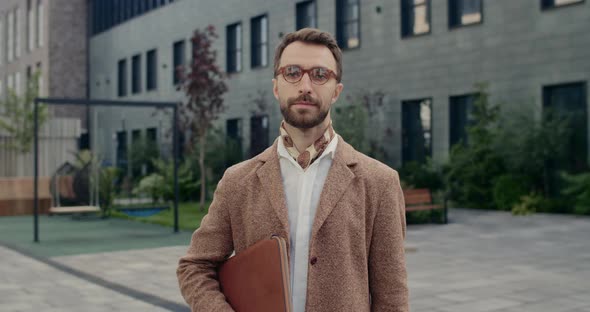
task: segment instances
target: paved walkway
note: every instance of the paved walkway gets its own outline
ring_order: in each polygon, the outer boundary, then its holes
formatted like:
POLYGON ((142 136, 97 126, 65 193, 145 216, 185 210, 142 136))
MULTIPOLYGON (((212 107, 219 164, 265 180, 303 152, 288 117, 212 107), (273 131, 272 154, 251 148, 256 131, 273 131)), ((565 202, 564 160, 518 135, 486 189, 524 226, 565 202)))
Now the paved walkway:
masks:
MULTIPOLYGON (((469 312, 500 311, 569 312, 590 311, 590 218, 541 214, 525 217, 514 217, 507 213, 455 209, 450 212, 451 224, 410 226, 407 237, 408 253, 407 257, 411 298, 411 312, 469 312)), ((0 311, 189 311, 179 294, 175 274, 177 259, 186 251, 186 245, 135 250, 58 256, 36 260, 0 246, 0 311)))

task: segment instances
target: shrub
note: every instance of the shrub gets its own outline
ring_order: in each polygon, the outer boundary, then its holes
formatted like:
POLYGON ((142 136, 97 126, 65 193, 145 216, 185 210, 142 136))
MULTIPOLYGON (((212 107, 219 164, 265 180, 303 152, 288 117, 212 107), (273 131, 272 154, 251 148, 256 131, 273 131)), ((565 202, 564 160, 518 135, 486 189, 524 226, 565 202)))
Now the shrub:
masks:
MULTIPOLYGON (((186 159, 179 165, 178 172, 178 184, 180 201, 196 200, 198 194, 200 183, 196 178, 191 168, 190 160, 186 159)), ((160 184, 157 193, 161 195, 165 200, 174 200, 175 196, 174 191, 174 163, 170 160, 167 161, 160 159, 153 160, 156 171, 163 179, 163 183, 160 184)))
POLYGON ((519 203, 518 203, 513 206, 511 211, 513 215, 527 215, 532 214, 536 212, 538 207, 542 206, 544 199, 542 196, 535 193, 531 193, 522 197, 519 203))
POLYGON ((117 178, 118 174, 118 168, 114 167, 108 167, 100 169, 99 182, 99 193, 101 213, 103 218, 109 217, 111 212, 115 195, 115 182, 117 178))
POLYGON ((519 108, 504 115, 500 118, 493 144, 496 151, 504 161, 508 172, 514 172, 527 177, 534 188, 547 197, 558 195, 559 183, 559 176, 555 174, 555 164, 562 163, 566 155, 568 140, 562 139, 571 136, 571 130, 569 118, 558 114, 554 111, 548 109, 543 111, 542 121, 536 120, 535 116, 537 108, 531 102, 512 106, 519 108))
POLYGON ((434 192, 442 188, 443 184, 442 180, 442 176, 438 169, 433 164, 431 160, 427 159, 426 163, 421 164, 413 161, 406 164, 399 170, 400 177, 403 182, 405 187, 414 188, 427 188, 434 192))
POLYGON ((566 173, 562 173, 562 177, 565 181, 567 185, 562 192, 562 194, 572 199, 574 206, 574 213, 579 214, 590 214, 590 171, 585 173, 575 175, 571 175, 566 173))
POLYGON ((495 128, 499 113, 499 106, 493 106, 489 103, 485 84, 477 85, 478 96, 474 104, 470 119, 474 121, 472 125, 467 127, 469 143, 465 144, 460 143, 452 146, 448 163, 443 167, 445 185, 452 200, 465 207, 475 208, 494 209, 493 192, 493 179, 505 172, 503 160, 491 144, 495 138, 495 128))
POLYGON ((164 177, 158 174, 154 173, 141 179, 138 186, 132 191, 136 195, 146 194, 149 195, 153 202, 158 202, 160 198, 164 195, 163 193, 164 177))
POLYGON ((494 202, 497 209, 504 210, 510 210, 513 206, 519 202, 522 196, 529 194, 530 190, 530 183, 527 177, 520 175, 506 174, 495 178, 493 192, 494 202))
POLYGON ((369 149, 369 145, 366 138, 366 131, 368 115, 364 107, 356 104, 346 106, 340 107, 337 106, 334 110, 333 117, 334 121, 333 123, 335 130, 343 139, 357 150, 368 155, 369 149))

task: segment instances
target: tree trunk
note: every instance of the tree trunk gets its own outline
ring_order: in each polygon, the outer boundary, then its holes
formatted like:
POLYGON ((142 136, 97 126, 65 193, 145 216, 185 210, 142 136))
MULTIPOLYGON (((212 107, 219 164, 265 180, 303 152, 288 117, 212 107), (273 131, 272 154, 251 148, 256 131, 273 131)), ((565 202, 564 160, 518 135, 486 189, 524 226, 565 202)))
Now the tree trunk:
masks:
POLYGON ((205 147, 207 131, 205 129, 199 138, 199 162, 201 177, 201 189, 200 206, 200 210, 203 211, 205 210, 206 188, 206 179, 205 156, 205 147))

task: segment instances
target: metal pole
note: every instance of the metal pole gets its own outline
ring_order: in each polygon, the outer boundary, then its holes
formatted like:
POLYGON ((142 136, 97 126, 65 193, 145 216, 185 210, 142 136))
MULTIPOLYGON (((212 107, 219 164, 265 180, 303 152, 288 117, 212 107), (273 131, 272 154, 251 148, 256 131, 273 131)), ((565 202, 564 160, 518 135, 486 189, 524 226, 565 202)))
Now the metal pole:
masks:
POLYGON ((178 156, 179 158, 178 151, 178 120, 177 122, 178 116, 178 111, 177 106, 174 106, 173 113, 173 148, 174 170, 174 190, 175 194, 174 209, 174 232, 177 233, 179 232, 178 215, 179 189, 178 186, 178 156))
POLYGON ((39 243, 38 222, 38 171, 38 114, 38 102, 36 98, 34 101, 34 163, 34 242, 39 243))

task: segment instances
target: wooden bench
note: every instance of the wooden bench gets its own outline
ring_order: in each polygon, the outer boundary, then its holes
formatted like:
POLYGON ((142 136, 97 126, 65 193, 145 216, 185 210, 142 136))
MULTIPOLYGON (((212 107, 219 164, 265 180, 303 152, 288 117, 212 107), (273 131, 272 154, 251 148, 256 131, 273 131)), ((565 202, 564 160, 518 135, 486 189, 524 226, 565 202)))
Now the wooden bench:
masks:
POLYGON ((403 191, 404 195, 405 202, 406 208, 406 212, 419 211, 424 211, 431 210, 431 222, 432 220, 432 211, 439 209, 444 209, 443 213, 442 222, 446 224, 448 222, 447 215, 447 209, 446 205, 438 205, 433 203, 432 195, 430 190, 425 188, 421 189, 408 189, 403 191))
POLYGON ((100 212, 100 208, 96 206, 71 206, 67 207, 51 207, 49 210, 49 215, 58 214, 80 214, 91 213, 100 212))
MULTIPOLYGON (((34 177, 11 177, 9 178, 0 178, 0 216, 31 215, 34 213, 34 177)), ((38 204, 40 214, 46 214, 50 208, 52 200, 49 189, 50 179, 49 177, 39 177, 38 184, 39 187, 38 192, 39 199, 38 204)))

